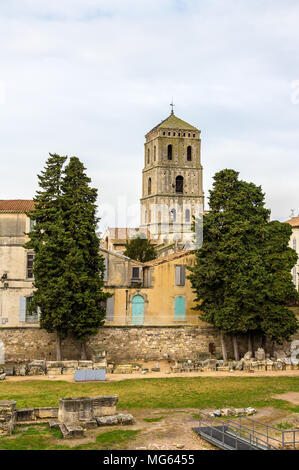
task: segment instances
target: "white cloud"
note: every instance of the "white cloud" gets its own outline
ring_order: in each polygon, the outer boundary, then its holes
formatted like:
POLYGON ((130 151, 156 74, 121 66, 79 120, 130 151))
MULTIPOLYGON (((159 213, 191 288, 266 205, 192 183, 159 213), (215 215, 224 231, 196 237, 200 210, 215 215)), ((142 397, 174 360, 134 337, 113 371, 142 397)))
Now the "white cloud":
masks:
POLYGON ((216 170, 226 167, 239 168, 241 176, 263 186, 274 216, 283 220, 292 208, 299 209, 296 185, 298 170, 298 123, 299 105, 292 104, 291 84, 298 79, 298 26, 299 5, 297 1, 259 0, 246 1, 224 0, 125 0, 65 0, 46 2, 35 0, 1 0, 0 7, 1 82, 5 84, 5 98, 0 108, 1 178, 1 198, 31 197, 36 189, 36 173, 40 171, 49 151, 78 155, 84 162, 95 186, 99 187, 100 203, 116 204, 117 195, 126 197, 129 205, 138 203, 141 192, 144 134, 168 114, 170 99, 174 97, 176 114, 202 129, 204 176, 206 196, 211 185, 211 177, 216 170))

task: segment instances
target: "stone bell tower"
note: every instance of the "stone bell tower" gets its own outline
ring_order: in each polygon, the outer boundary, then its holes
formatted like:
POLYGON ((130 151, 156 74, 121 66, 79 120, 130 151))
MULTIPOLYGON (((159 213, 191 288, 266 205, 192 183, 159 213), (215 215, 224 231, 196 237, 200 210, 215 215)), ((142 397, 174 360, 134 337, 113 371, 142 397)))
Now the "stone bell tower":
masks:
POLYGON ((141 205, 141 229, 149 231, 152 239, 156 239, 161 243, 170 243, 174 241, 185 243, 192 241, 194 235, 191 229, 193 217, 203 213, 204 196, 202 179, 203 173, 201 162, 201 149, 200 130, 175 116, 172 109, 170 116, 163 121, 146 134, 141 205))

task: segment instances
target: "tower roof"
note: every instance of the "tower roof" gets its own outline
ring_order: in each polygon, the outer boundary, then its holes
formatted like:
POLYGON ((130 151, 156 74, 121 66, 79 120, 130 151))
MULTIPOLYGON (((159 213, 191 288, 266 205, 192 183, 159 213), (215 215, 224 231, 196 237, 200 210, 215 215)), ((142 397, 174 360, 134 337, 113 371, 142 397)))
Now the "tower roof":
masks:
POLYGON ((172 112, 171 113, 165 120, 164 120, 159 124, 149 131, 148 134, 153 131, 157 129, 164 129, 162 128, 169 129, 176 129, 189 130, 198 131, 200 130, 179 118, 172 112))

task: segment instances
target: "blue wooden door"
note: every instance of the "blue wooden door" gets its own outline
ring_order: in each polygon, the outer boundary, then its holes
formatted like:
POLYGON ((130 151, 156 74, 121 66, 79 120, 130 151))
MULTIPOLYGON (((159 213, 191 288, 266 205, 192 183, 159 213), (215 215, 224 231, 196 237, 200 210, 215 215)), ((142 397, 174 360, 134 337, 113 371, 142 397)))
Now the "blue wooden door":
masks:
POLYGON ((133 297, 132 304, 132 325, 143 325, 144 323, 144 300, 142 296, 138 295, 137 295, 133 297))
POLYGON ((183 297, 176 297, 175 300, 175 320, 177 320, 184 321, 186 318, 186 305, 185 298, 183 297))

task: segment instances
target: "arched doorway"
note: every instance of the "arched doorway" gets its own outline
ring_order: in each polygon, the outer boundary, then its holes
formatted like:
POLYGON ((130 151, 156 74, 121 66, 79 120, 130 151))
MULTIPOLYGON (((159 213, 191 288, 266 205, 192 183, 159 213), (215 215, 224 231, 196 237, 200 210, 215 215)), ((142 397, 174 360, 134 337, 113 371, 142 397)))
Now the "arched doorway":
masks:
POLYGON ((142 296, 140 295, 135 295, 132 300, 132 325, 143 325, 144 323, 144 300, 142 296))

